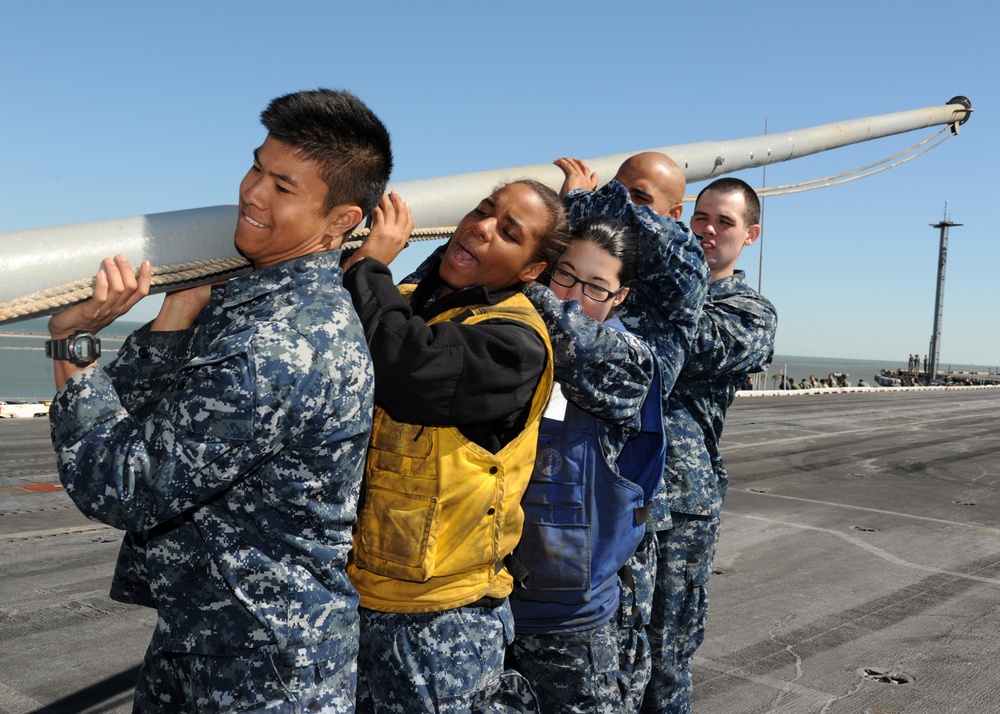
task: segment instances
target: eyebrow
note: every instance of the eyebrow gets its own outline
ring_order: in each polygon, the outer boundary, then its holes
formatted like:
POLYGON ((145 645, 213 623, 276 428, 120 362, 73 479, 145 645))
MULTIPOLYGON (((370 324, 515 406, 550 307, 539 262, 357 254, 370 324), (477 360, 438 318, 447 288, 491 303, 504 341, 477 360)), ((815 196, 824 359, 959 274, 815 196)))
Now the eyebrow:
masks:
MULTIPOLYGON (((269 170, 267 173, 279 180, 287 183, 297 188, 299 186, 298 182, 288 175, 269 170)), ((259 157, 259 149, 255 149, 253 153, 255 162, 257 165, 261 165, 259 157)))
MULTIPOLYGON (((508 210, 506 214, 506 220, 510 223, 520 236, 524 235, 522 224, 516 216, 515 216, 508 210)), ((494 208, 496 204, 492 197, 487 197, 484 201, 494 208)))
MULTIPOLYGON (((568 272, 564 266, 571 268, 575 271, 577 270, 575 265, 568 260, 560 258, 556 264, 556 267, 568 272)), ((595 275, 590 277, 585 281, 595 285, 595 282, 606 283, 610 285, 610 281, 604 277, 595 275)), ((584 280, 575 274, 573 275, 579 280, 584 280)), ((603 287, 602 285, 597 287, 603 287)))
POLYGON ((522 226, 519 220, 514 216, 509 213, 507 215, 507 219, 519 233, 523 234, 522 226))

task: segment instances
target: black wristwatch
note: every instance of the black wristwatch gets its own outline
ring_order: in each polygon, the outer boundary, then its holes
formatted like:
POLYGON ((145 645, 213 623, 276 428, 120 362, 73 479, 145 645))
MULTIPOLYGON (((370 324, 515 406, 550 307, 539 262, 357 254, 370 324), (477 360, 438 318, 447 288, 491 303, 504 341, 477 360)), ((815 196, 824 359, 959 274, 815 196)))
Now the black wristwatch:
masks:
POLYGON ((77 331, 71 337, 57 340, 46 340, 45 345, 45 356, 58 360, 66 360, 77 366, 84 367, 95 361, 101 354, 101 341, 94 334, 83 331, 77 331))

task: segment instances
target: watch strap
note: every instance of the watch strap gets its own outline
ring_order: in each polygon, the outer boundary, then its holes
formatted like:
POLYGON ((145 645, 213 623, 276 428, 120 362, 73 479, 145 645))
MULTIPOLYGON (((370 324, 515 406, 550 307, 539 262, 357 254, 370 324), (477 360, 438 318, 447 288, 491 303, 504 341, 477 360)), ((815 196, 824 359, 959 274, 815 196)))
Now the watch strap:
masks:
POLYGON ((45 356, 57 360, 69 360, 69 344, 70 338, 63 338, 55 340, 45 340, 45 356))

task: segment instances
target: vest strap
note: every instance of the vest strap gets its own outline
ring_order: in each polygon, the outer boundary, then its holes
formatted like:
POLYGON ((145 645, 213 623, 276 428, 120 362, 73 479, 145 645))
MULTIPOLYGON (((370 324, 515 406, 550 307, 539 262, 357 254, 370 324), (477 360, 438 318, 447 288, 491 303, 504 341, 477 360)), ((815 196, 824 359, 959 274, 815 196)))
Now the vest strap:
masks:
POLYGON ((637 527, 643 525, 647 522, 650 510, 651 504, 647 503, 646 505, 634 509, 634 525, 637 527))
POLYGON ((484 597, 471 603, 461 606, 461 608, 476 608, 495 609, 503 604, 506 600, 506 598, 484 597))
POLYGON ((529 577, 529 570, 516 558, 512 554, 508 554, 501 562, 497 564, 497 573, 504 565, 516 582, 523 583, 529 577))

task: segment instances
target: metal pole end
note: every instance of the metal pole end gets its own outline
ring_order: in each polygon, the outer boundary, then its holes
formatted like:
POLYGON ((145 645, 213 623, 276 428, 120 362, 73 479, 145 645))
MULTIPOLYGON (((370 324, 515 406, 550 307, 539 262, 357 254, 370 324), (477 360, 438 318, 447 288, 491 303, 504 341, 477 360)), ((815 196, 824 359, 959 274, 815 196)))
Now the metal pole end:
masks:
POLYGON ((966 111, 963 118, 958 123, 959 126, 967 122, 973 112, 973 108, 970 100, 966 97, 962 95, 957 95, 948 101, 945 105, 959 104, 965 107, 966 111))

